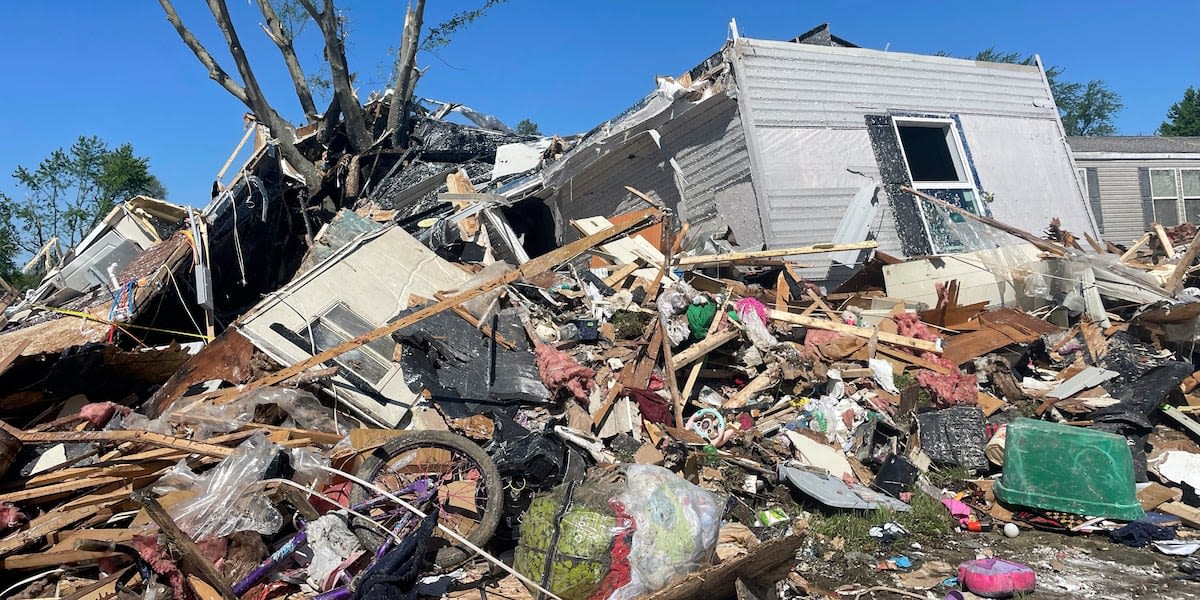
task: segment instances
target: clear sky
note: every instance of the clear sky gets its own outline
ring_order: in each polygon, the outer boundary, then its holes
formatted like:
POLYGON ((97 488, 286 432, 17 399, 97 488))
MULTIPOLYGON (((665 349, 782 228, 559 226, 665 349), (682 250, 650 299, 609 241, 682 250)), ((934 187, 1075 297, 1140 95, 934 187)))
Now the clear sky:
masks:
MULTIPOLYGON (((884 2, 846 1, 802 2, 510 0, 456 35, 450 46, 418 60, 428 70, 417 90, 418 95, 461 103, 514 124, 524 117, 536 121, 544 133, 576 134, 623 110, 652 89, 655 74, 678 75, 718 50, 726 38, 730 19, 736 18, 741 36, 785 40, 827 21, 835 34, 863 47, 929 54, 942 50, 961 57, 989 47, 1040 54, 1045 64, 1063 67, 1065 80, 1104 79, 1126 104, 1115 122, 1121 134, 1152 134, 1188 85, 1200 86, 1200 1, 1120 1, 884 2)), ((79 135, 99 135, 113 145, 130 141, 139 155, 147 156, 175 202, 204 205, 212 180, 242 134, 243 107, 214 82, 179 39, 154 0, 61 0, 11 2, 0 20, 0 55, 3 67, 0 119, 0 192, 21 194, 9 175, 17 164, 32 166, 53 149, 70 144, 79 135)), ((382 86, 403 26, 403 1, 339 0, 350 19, 349 61, 357 74, 361 97, 382 86)), ((287 117, 298 120, 300 112, 277 51, 267 42, 251 0, 227 0, 269 99, 287 117)), ((202 0, 174 0, 181 16, 231 73, 236 72, 202 0)), ((458 11, 478 6, 483 0, 427 0, 426 23, 435 24, 458 11)), ((318 48, 311 42, 301 50, 311 71, 318 65, 318 48)), ((312 26, 304 33, 311 41, 317 31, 312 26)))

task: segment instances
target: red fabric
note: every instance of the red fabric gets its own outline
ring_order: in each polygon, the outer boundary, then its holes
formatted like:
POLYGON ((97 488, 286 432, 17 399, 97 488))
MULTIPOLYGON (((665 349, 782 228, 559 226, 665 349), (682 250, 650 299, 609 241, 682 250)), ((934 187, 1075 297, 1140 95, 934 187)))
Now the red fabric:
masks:
POLYGON ((648 390, 632 388, 626 388, 625 392, 636 401, 643 419, 659 424, 669 425, 673 424, 672 407, 664 398, 648 390))
POLYGON ((610 499, 609 504, 615 516, 617 534, 614 537, 610 558, 609 571, 602 580, 596 593, 592 595, 591 600, 603 600, 632 581, 631 568, 628 558, 630 553, 630 547, 636 528, 636 522, 628 512, 622 503, 610 499))
POLYGON ((538 344, 535 349, 536 361, 540 376, 543 382, 553 395, 565 388, 571 393, 575 399, 586 405, 591 390, 595 384, 594 378, 597 374, 593 369, 585 367, 577 363, 566 353, 544 344, 538 344))

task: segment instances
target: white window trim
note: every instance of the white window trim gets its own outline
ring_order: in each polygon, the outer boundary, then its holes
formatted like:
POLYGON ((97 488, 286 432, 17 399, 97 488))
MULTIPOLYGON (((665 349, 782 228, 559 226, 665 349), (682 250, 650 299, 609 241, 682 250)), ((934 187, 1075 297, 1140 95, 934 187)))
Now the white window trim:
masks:
POLYGON ((1182 170, 1200 170, 1200 169, 1182 169, 1181 168, 1150 168, 1148 173, 1150 180, 1150 192, 1151 202, 1154 214, 1154 221, 1160 224, 1162 220, 1158 213, 1156 201, 1165 200, 1170 200, 1174 202, 1175 213, 1174 220, 1176 224, 1184 223, 1187 219, 1182 183, 1182 170), (1171 173, 1175 188, 1175 195, 1155 195, 1153 183, 1154 179, 1153 175, 1155 171, 1162 171, 1171 173))
MULTIPOLYGON (((981 196, 974 182, 958 123, 951 118, 892 116, 893 133, 896 137, 905 169, 914 189, 924 192, 940 190, 969 190, 975 199, 976 206, 980 206, 981 196), (947 137, 953 140, 951 155, 961 179, 954 181, 918 181, 913 177, 899 129, 902 126, 920 126, 946 128, 947 137)), ((917 197, 917 211, 923 226, 926 239, 932 252, 936 254, 940 252, 939 246, 932 234, 932 229, 924 211, 919 205, 923 200, 917 197)))
POLYGON ((1084 198, 1090 200, 1090 191, 1088 188, 1087 172, 1086 168, 1076 168, 1076 175, 1084 195, 1084 198))

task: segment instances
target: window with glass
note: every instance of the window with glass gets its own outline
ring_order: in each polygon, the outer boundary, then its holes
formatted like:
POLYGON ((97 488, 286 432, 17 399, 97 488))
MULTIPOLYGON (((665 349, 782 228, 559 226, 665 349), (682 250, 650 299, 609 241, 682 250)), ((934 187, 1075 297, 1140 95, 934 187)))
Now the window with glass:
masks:
MULTIPOLYGON (((314 354, 322 352, 377 328, 342 302, 338 302, 308 324, 307 331, 296 332, 307 338, 310 332, 314 354)), ((333 360, 341 366, 373 385, 381 383, 389 373, 392 365, 391 361, 396 343, 388 336, 384 336, 342 354, 333 360)))
POLYGON ((1175 169, 1150 169, 1149 173, 1152 203, 1154 211, 1154 221, 1164 226, 1175 226, 1179 224, 1178 209, 1178 188, 1175 169))
POLYGON ((1183 198, 1186 221, 1195 224, 1200 223, 1200 169, 1180 169, 1181 190, 1183 198))
MULTIPOLYGON (((979 199, 956 123, 950 119, 928 118, 895 118, 893 122, 905 164, 914 188, 948 203, 976 214, 983 214, 979 199)), ((963 217, 918 198, 917 203, 921 207, 920 214, 933 253, 959 252, 965 249, 959 229, 967 226, 963 217)))

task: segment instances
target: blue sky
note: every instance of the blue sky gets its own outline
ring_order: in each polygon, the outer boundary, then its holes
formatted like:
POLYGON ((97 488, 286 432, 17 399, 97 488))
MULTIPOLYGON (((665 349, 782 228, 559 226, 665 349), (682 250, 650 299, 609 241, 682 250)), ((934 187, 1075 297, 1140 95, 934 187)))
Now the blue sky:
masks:
MULTIPOLYGON (((578 133, 623 110, 650 90, 655 74, 678 75, 716 51, 726 39, 729 18, 736 18, 742 36, 786 40, 826 20, 835 34, 864 47, 930 54, 942 49, 960 57, 988 47, 1040 54, 1045 64, 1064 67, 1067 80, 1104 79, 1126 104, 1115 123, 1121 134, 1151 134, 1188 85, 1200 85, 1200 2, 1032 1, 994 2, 785 2, 510 0, 457 34, 450 46, 418 60, 428 70, 417 91, 421 96, 459 102, 514 124, 524 117, 540 123, 543 133, 578 133)), ((0 192, 21 194, 8 174, 19 164, 31 166, 55 148, 68 145, 79 135, 99 135, 113 145, 129 142, 146 157, 175 202, 204 205, 212 179, 242 134, 243 107, 210 79, 167 22, 157 2, 63 0, 58 2, 14 2, 0 21, 0 54, 3 58, 3 108, 0 112, 0 192)), ((381 88, 403 25, 402 1, 340 1, 350 17, 349 61, 358 74, 360 94, 381 88)), ((298 121, 300 112, 278 54, 262 34, 251 0, 227 0, 269 99, 288 117, 298 121)), ((182 17, 231 73, 235 71, 202 0, 175 0, 182 17)), ((431 24, 482 2, 427 0, 426 23, 431 24)), ((319 64, 312 27, 301 57, 312 70, 319 64)))

